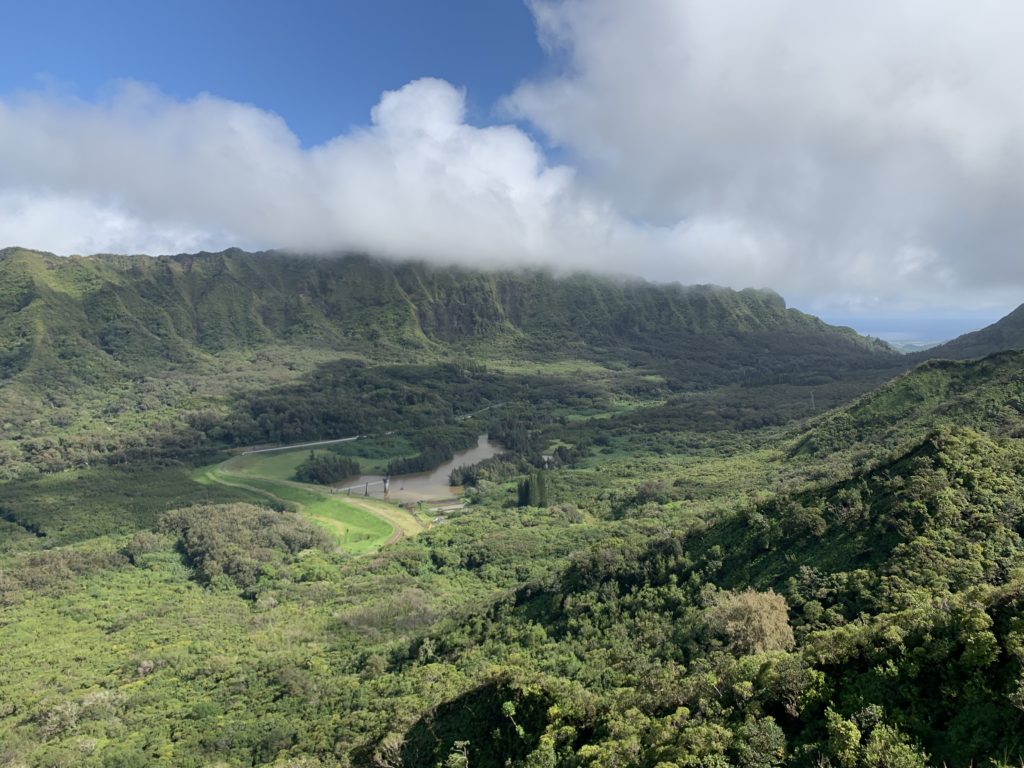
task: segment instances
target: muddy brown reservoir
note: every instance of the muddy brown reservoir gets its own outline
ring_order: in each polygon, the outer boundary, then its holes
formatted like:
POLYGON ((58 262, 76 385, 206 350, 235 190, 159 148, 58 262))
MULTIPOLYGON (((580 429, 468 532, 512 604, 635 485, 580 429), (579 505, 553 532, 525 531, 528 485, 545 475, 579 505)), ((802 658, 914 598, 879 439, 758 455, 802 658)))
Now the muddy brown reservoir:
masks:
MULTIPOLYGON (((503 449, 498 443, 489 439, 488 435, 479 435, 476 447, 454 453, 453 458, 431 471, 395 476, 391 477, 388 498, 394 501, 408 502, 441 500, 458 496, 462 490, 461 486, 449 486, 449 476, 452 470, 461 466, 471 465, 501 453, 503 449)), ((355 495, 363 495, 368 484, 368 495, 380 498, 384 496, 383 481, 384 475, 360 475, 359 477, 347 479, 340 485, 351 487, 351 491, 341 491, 355 495)))

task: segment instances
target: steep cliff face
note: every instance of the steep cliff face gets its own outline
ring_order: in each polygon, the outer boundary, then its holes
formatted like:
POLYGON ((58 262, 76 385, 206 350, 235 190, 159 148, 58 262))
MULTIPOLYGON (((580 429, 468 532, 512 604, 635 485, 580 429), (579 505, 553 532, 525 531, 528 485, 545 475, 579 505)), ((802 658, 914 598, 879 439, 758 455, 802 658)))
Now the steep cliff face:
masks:
POLYGON ((51 371, 74 364, 77 376, 101 379, 105 373, 148 372, 171 363, 182 364, 205 354, 276 343, 383 354, 400 349, 443 351, 448 347, 497 343, 553 353, 622 349, 679 358, 722 359, 723 369, 733 367, 725 358, 740 351, 790 360, 804 354, 833 357, 838 368, 850 365, 888 365, 893 361, 886 348, 787 307, 779 295, 763 290, 734 291, 713 286, 686 287, 576 275, 561 277, 539 270, 488 273, 413 263, 393 263, 360 256, 320 258, 236 251, 162 257, 105 256, 65 258, 17 249, 0 251, 0 376, 7 378, 31 370, 51 371))

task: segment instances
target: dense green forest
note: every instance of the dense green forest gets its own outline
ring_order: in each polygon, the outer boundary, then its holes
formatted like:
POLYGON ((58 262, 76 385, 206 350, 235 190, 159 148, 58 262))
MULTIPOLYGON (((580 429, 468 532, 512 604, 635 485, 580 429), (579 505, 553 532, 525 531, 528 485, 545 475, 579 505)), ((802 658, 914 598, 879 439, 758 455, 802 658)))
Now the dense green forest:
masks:
POLYGON ((11 249, 0 253, 0 405, 0 766, 672 766, 1019 766, 1024 758, 1024 356, 1007 336, 981 360, 920 362, 790 309, 771 292, 661 286, 537 272, 486 274, 351 257, 328 260, 235 252, 155 259, 117 256, 67 259, 11 249), (316 484, 372 467, 398 472, 427 468, 474 444, 486 432, 506 452, 451 473, 465 488, 465 507, 396 506, 379 500, 331 499, 316 484), (239 446, 359 437, 355 441, 242 457, 239 446))

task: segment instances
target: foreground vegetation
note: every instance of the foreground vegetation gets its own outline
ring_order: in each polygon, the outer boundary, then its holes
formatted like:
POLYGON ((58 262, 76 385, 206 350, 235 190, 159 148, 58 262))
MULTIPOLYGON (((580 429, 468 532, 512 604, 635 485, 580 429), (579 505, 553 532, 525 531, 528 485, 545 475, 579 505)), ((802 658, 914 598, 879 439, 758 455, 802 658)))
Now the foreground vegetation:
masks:
MULTIPOLYGON (((1004 352, 977 362, 933 362, 872 388, 899 369, 888 355, 826 330, 811 342, 812 321, 789 315, 769 295, 704 292, 639 301, 639 287, 607 293, 579 278, 558 289, 534 275, 531 289, 572 307, 572 297, 602 296, 574 315, 575 337, 553 315, 528 318, 510 285, 458 273, 394 272, 392 287, 431 301, 367 304, 344 291, 346 325, 328 323, 331 291, 304 282, 305 299, 222 321, 195 294, 183 258, 146 267, 113 259, 101 267, 121 275, 109 289, 131 314, 133 292, 165 298, 164 269, 189 307, 207 312, 172 372, 165 403, 110 414, 108 452, 93 441, 105 400, 88 381, 68 390, 53 419, 82 405, 82 422, 10 421, 0 518, 0 766, 647 766, 654 768, 728 766, 1018 766, 1024 758, 1024 390, 1024 352, 1004 352), (374 435, 313 450, 313 463, 366 472, 431 463, 484 431, 499 439, 509 452, 453 474, 466 485, 467 507, 425 517, 293 479, 311 450, 229 456, 234 445, 374 435), (715 333, 643 332, 672 316, 678 330, 702 316, 715 333), (409 357, 381 359, 359 334, 380 327, 379 345, 409 357), (215 351, 213 339, 255 339, 246 351, 215 351), (133 427, 159 424, 131 454, 133 427), (268 350, 291 333, 298 339, 277 358, 268 350), (235 364, 254 379, 226 387, 235 364), (724 322, 736 337, 710 350, 724 322)), ((32 382, 34 366, 59 365, 44 346, 9 354, 4 397, 45 391, 32 382)), ((101 268, 76 263, 71 277, 25 258, 18 262, 34 282, 9 301, 69 285, 93 302, 81 276, 101 268)), ((241 285, 280 274, 230 255, 193 260, 191 270, 225 269, 241 285)), ((133 346, 128 329, 107 339, 114 367, 133 346)), ((161 344, 180 337, 185 316, 169 309, 161 344)), ((157 385, 144 375, 123 385, 136 393, 157 385)), ((358 260, 375 280, 387 272, 358 260)))
POLYGON ((1024 453, 1000 418, 920 436, 912 447, 845 476, 842 462, 824 479, 794 449, 830 420, 795 439, 784 432, 690 433, 687 452, 673 450, 684 436, 655 408, 643 434, 649 450, 636 451, 638 410, 615 417, 550 422, 531 438, 574 446, 575 462, 544 471, 547 507, 531 506, 516 481, 478 480, 470 509, 452 512, 446 524, 355 560, 303 515, 233 503, 180 508, 137 520, 138 532, 92 536, 64 546, 10 553, 4 571, 5 718, 1 721, 6 761, 45 765, 246 764, 506 765, 923 765, 1010 764, 1024 753, 1018 616, 1024 560, 1024 453))

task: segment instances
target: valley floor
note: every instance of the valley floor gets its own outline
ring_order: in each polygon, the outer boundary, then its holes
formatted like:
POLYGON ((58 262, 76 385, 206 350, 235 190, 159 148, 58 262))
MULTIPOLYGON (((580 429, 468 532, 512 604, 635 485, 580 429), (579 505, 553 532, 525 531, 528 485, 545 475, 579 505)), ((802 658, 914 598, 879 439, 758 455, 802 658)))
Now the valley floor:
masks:
MULTIPOLYGON (((737 335, 721 341, 747 354, 725 361, 707 346, 670 358, 657 346, 580 354, 524 348, 510 335, 488 355, 467 345, 446 358, 425 340, 399 366, 366 353, 237 351, 203 359, 207 376, 182 367, 162 391, 156 378, 124 378, 123 386, 139 403, 121 411, 103 386, 87 387, 81 405, 52 393, 52 422, 20 377, 0 394, 37 414, 4 427, 0 511, 0 766, 417 766, 646 768, 1012 766, 1024 759, 1024 352, 965 363, 930 363, 897 378, 886 356, 838 334, 855 351, 840 371, 825 352, 798 369, 775 370, 737 335), (412 509, 293 480, 299 462, 322 454, 364 474, 414 472, 448 461, 487 433, 508 450, 454 471, 465 490, 459 504, 412 509), (373 439, 246 456, 229 453, 239 445, 297 443, 358 433, 373 439)), ((758 344, 797 345, 792 337, 758 336, 758 344)))

